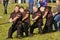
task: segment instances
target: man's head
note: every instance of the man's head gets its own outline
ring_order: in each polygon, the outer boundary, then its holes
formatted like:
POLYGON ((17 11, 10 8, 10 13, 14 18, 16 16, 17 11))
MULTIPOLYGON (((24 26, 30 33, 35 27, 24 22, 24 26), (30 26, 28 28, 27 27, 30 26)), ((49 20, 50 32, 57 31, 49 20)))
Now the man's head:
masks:
POLYGON ((56 0, 56 5, 59 5, 60 4, 60 0, 56 0))
POLYGON ((21 5, 19 9, 22 14, 24 11, 24 7, 23 8, 21 5))
POLYGON ((38 11, 38 7, 37 6, 33 6, 33 11, 36 12, 38 11))
POLYGON ((30 13, 30 12, 26 7, 25 11, 26 13, 30 13))
POLYGON ((42 6, 38 9, 42 12, 46 11, 45 10, 45 7, 43 6, 42 6))
POLYGON ((45 6, 45 11, 49 11, 47 12, 51 11, 51 7, 49 6, 45 6))
POLYGON ((19 5, 16 5, 15 8, 15 12, 18 12, 19 10, 19 5))

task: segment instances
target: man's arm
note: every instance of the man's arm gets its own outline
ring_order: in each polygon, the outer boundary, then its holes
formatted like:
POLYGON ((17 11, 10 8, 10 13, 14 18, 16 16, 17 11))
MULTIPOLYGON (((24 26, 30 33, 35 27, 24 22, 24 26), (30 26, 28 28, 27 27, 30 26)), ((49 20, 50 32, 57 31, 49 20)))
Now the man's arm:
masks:
POLYGON ((57 12, 56 12, 52 14, 54 15, 52 16, 54 16, 59 13, 57 12))
POLYGON ((17 20, 21 15, 17 15, 14 19, 10 18, 10 22, 13 22, 17 20))
POLYGON ((38 14, 33 20, 32 18, 33 21, 38 19, 39 18, 41 14, 38 14))
POLYGON ((21 20, 23 21, 29 17, 29 14, 25 14, 27 15, 21 20))
POLYGON ((10 18, 9 22, 13 22, 11 21, 14 19, 10 18))
POLYGON ((19 17, 15 17, 12 21, 12 22, 16 21, 19 17))
POLYGON ((32 18, 33 21, 38 19, 39 17, 40 16, 36 16, 33 20, 32 18))
POLYGON ((47 15, 48 13, 48 12, 47 10, 43 16, 44 19, 47 15))
POLYGON ((10 18, 9 22, 13 22, 17 20, 19 17, 15 17, 14 19, 10 18))

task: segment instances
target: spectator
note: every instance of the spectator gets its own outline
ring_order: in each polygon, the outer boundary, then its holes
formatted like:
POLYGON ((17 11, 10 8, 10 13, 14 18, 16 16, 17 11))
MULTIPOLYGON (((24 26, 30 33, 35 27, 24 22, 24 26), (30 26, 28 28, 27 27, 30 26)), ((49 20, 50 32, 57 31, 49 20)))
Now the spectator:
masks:
POLYGON ((39 1, 41 0, 38 0, 37 3, 38 9, 40 6, 39 1))
POLYGON ((2 2, 4 6, 4 14, 7 14, 7 10, 8 2, 10 0, 2 0, 2 2))
POLYGON ((45 5, 43 6, 47 6, 47 0, 43 0, 43 1, 45 5))
POLYGON ((38 2, 37 6, 38 4, 38 7, 43 6, 47 6, 47 4, 46 0, 38 0, 37 4, 38 2))
POLYGON ((18 4, 22 3, 21 2, 21 0, 18 0, 18 4))
POLYGON ((21 0, 22 3, 25 3, 25 0, 21 0))
POLYGON ((29 10, 31 14, 33 11, 34 0, 29 0, 29 10))
POLYGON ((56 31, 60 30, 60 24, 59 20, 60 22, 60 0, 57 0, 56 3, 56 8, 54 8, 53 13, 55 13, 54 20, 55 31, 56 31), (59 22, 59 26, 56 24, 59 22))
POLYGON ((34 5, 38 4, 37 3, 37 0, 34 0, 34 5))
POLYGON ((15 3, 17 3, 17 0, 15 0, 15 3))

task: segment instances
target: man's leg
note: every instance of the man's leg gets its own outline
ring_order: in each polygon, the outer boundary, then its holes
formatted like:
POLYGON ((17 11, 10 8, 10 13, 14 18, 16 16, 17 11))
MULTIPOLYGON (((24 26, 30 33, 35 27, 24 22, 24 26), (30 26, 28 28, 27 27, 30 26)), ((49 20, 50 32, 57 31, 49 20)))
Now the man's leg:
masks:
POLYGON ((20 25, 17 25, 17 38, 22 37, 23 37, 23 28, 22 24, 18 24, 20 25))
POLYGON ((53 31, 53 27, 51 23, 50 28, 50 32, 52 32, 53 31))
POLYGON ((30 28, 30 33, 33 34, 34 29, 38 27, 38 23, 36 21, 30 28))
POLYGON ((29 3, 29 9, 30 13, 33 13, 33 3, 29 3))
POLYGON ((60 30, 60 20, 59 22, 59 32, 60 30))
POLYGON ((7 10, 8 2, 5 2, 4 5, 4 14, 7 14, 7 10))
POLYGON ((42 27, 41 23, 38 23, 39 34, 42 34, 42 27))
POLYGON ((5 13, 5 3, 3 3, 4 7, 4 15, 5 13))
POLYGON ((28 35, 29 24, 25 22, 24 25, 24 30, 27 37, 28 35))
POLYGON ((58 30, 57 22, 55 20, 54 23, 55 31, 59 31, 58 30))
POLYGON ((47 33, 47 29, 48 31, 47 27, 48 28, 46 25, 46 23, 43 29, 43 33, 47 33))
POLYGON ((17 3, 17 0, 15 0, 15 3, 17 3))
POLYGON ((60 20, 60 14, 56 15, 54 18, 54 22, 55 30, 57 31, 59 29, 57 25, 57 21, 58 23, 60 20))
POLYGON ((43 33, 47 33, 51 31, 52 29, 52 28, 49 21, 47 20, 44 27, 43 32, 43 33))
POLYGON ((51 20, 47 20, 46 23, 47 28, 47 32, 52 32, 53 28, 52 29, 52 24, 51 20))
POLYGON ((16 29, 15 24, 12 24, 12 27, 9 28, 8 34, 8 38, 12 38, 12 35, 15 30, 17 30, 17 27, 16 29))
POLYGON ((52 25, 48 24, 47 26, 48 28, 48 32, 52 32, 52 25))
POLYGON ((60 21, 58 21, 57 24, 58 29, 60 32, 60 21))

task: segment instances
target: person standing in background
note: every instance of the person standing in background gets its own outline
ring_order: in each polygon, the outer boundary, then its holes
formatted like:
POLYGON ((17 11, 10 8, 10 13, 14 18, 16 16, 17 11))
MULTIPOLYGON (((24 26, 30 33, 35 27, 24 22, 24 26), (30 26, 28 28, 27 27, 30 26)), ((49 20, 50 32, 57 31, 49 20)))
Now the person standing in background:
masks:
POLYGON ((26 0, 21 0, 22 3, 25 3, 26 0))
POLYGON ((43 2, 45 5, 43 6, 47 6, 47 0, 43 0, 43 2))
POLYGON ((4 14, 7 14, 7 8, 9 0, 2 0, 2 2, 4 6, 4 14))
POLYGON ((34 0, 28 0, 29 4, 29 10, 32 15, 33 10, 34 0))
POLYGON ((38 1, 37 0, 34 0, 34 6, 37 6, 38 8, 40 7, 40 4, 38 5, 38 1), (39 6, 39 7, 38 7, 39 6))
POLYGON ((17 3, 17 0, 15 0, 15 3, 17 3))
POLYGON ((38 0, 37 3, 38 9, 40 7, 40 3, 39 5, 40 0, 38 0))
POLYGON ((18 4, 22 3, 21 2, 21 0, 18 0, 18 4))
POLYGON ((45 0, 38 0, 37 2, 38 8, 42 6, 47 6, 47 1, 45 0))
POLYGON ((37 1, 37 0, 34 0, 34 4, 36 7, 37 1))

